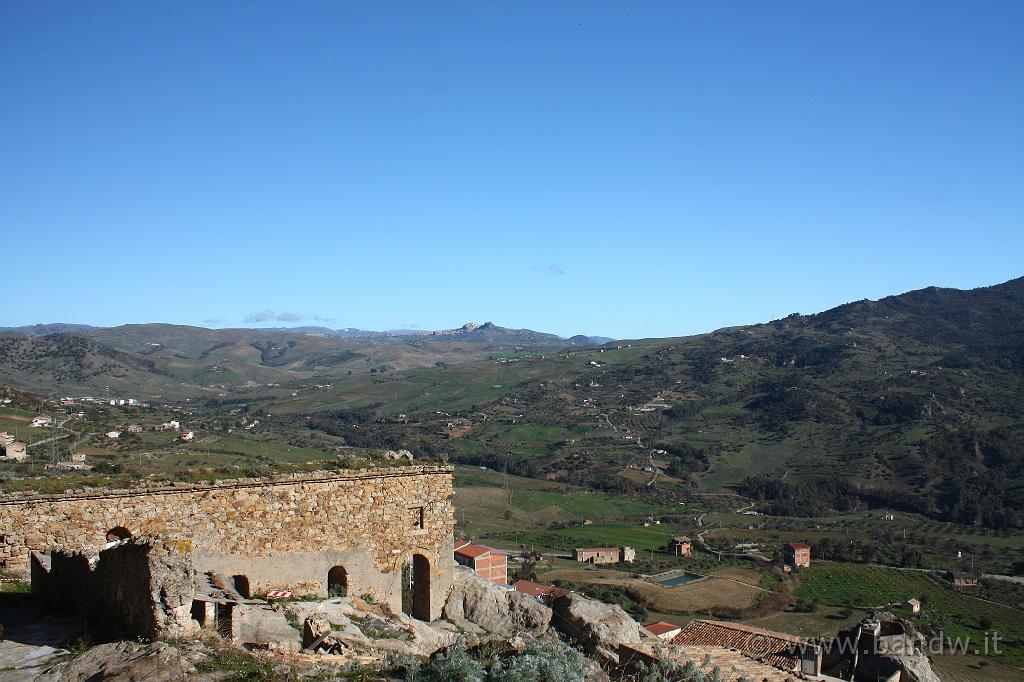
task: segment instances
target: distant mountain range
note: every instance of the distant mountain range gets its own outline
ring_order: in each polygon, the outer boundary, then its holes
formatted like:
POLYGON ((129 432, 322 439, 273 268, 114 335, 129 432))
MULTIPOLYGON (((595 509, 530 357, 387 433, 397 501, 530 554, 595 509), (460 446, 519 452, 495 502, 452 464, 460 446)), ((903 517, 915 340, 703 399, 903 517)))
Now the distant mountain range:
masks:
MULTIPOLYGON (((409 329, 400 329, 377 331, 349 328, 333 329, 321 326, 275 327, 208 329, 209 332, 228 331, 272 332, 343 338, 378 337, 418 337, 427 336, 456 338, 460 340, 552 346, 600 345, 615 340, 610 337, 578 335, 567 337, 525 329, 514 329, 498 326, 491 322, 482 324, 468 323, 459 328, 433 331, 409 329)), ((88 335, 98 331, 118 329, 120 327, 99 327, 85 324, 63 323, 51 323, 11 327, 0 327, 0 333, 11 333, 38 336, 63 333, 80 333, 88 335)), ((142 328, 149 325, 124 325, 142 328)), ((200 327, 189 327, 193 329, 207 329, 200 327)))
POLYGON ((156 323, 123 325, 109 328, 77 324, 55 323, 0 329, 0 382, 42 393, 114 391, 141 397, 180 398, 254 384, 272 384, 364 374, 371 371, 378 374, 424 367, 457 365, 486 359, 508 352, 551 351, 564 348, 594 346, 610 341, 603 337, 575 336, 569 339, 525 329, 507 329, 490 323, 434 332, 403 330, 382 332, 309 326, 289 328, 235 328, 221 329, 156 323))

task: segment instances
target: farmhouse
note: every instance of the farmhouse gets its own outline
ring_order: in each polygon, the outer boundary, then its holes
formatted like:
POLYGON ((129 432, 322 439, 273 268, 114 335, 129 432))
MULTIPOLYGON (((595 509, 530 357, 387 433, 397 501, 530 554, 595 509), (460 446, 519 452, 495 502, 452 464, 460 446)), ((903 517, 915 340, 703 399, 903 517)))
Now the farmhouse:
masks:
POLYGON ((276 589, 323 596, 344 589, 348 594, 365 595, 397 612, 403 610, 403 592, 408 593, 409 613, 426 621, 438 618, 453 579, 452 534, 454 526, 451 467, 427 465, 410 466, 324 471, 271 478, 254 478, 201 483, 156 484, 128 490, 96 489, 51 495, 18 493, 0 496, 0 567, 25 578, 28 574, 31 552, 46 552, 58 546, 91 557, 103 549, 110 537, 159 536, 189 545, 193 563, 200 573, 211 572, 231 583, 243 597, 276 589))
POLYGON ((670 555, 688 557, 692 555, 692 539, 686 536, 676 536, 669 539, 667 545, 667 550, 670 555))
POLYGON ((599 547, 595 548, 575 548, 573 551, 573 558, 576 562, 595 564, 603 564, 623 562, 632 563, 635 559, 635 550, 630 547, 599 547))
POLYGON ((784 561, 788 565, 796 568, 809 567, 811 562, 811 547, 805 543, 797 542, 786 544, 783 549, 784 561))
POLYGON ((460 565, 470 568, 481 578, 498 585, 507 585, 508 581, 507 574, 507 555, 485 546, 473 544, 466 541, 457 541, 454 546, 454 561, 460 565))
POLYGON ((951 569, 948 576, 954 587, 959 589, 966 588, 975 588, 979 586, 979 577, 976 573, 963 571, 958 569, 951 569))

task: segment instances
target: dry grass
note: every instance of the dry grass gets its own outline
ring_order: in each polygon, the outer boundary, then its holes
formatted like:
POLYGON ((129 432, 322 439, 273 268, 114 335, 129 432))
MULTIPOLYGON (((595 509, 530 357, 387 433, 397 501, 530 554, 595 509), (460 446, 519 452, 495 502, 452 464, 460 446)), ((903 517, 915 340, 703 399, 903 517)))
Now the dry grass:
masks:
MULTIPOLYGON (((693 612, 721 607, 744 609, 753 605, 761 593, 759 589, 724 578, 713 577, 676 587, 665 587, 632 577, 621 571, 582 570, 563 569, 546 572, 539 578, 545 581, 563 580, 570 582, 615 585, 627 588, 631 594, 642 600, 653 610, 667 612, 693 612)), ((756 572, 743 569, 727 569, 730 573, 729 577, 750 582, 752 576, 758 576, 756 572)))
POLYGON ((812 613, 801 613, 786 611, 758 618, 746 619, 743 623, 763 628, 807 637, 834 636, 839 630, 848 628, 857 623, 866 616, 867 612, 859 610, 851 610, 850 616, 845 616, 840 613, 843 609, 832 607, 822 606, 812 613))
POLYGON ((957 655, 947 654, 932 656, 932 665, 933 669, 943 682, 1012 682, 1024 679, 1024 671, 977 656, 971 655, 957 655))

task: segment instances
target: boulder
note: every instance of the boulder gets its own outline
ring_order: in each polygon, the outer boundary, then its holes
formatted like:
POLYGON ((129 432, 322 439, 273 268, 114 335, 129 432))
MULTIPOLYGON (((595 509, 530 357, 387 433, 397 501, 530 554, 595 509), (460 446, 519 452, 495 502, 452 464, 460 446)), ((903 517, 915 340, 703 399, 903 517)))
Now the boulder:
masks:
POLYGON ((552 604, 553 616, 552 623, 555 628, 591 655, 598 655, 617 663, 618 659, 617 652, 619 644, 628 643, 637 643, 641 641, 640 625, 619 606, 609 604, 588 598, 574 592, 568 592, 554 599, 552 604))
POLYGON ((453 588, 444 606, 444 617, 456 623, 468 622, 492 634, 508 638, 520 633, 540 635, 546 632, 551 621, 552 611, 532 597, 523 593, 503 589, 481 578, 468 569, 460 568, 455 571, 453 588))

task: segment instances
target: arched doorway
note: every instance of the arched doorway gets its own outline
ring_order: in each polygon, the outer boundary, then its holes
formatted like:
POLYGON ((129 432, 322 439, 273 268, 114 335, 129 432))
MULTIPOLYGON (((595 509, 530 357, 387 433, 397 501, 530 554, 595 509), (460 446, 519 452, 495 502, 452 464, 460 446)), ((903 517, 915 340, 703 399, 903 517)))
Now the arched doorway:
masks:
POLYGON ((132 534, 128 529, 123 526, 117 526, 107 531, 105 535, 104 548, 109 548, 124 540, 131 538, 132 534))
POLYGON ((242 597, 246 599, 251 599, 251 592, 249 580, 246 575, 232 575, 232 584, 235 591, 242 597))
POLYGON ((418 619, 426 621, 431 621, 430 596, 430 564, 428 558, 420 554, 413 554, 409 572, 409 587, 410 615, 418 619))
POLYGON ((349 583, 346 569, 342 566, 338 565, 331 568, 328 573, 327 583, 328 585, 328 598, 343 597, 347 597, 349 593, 349 583))

